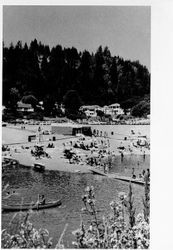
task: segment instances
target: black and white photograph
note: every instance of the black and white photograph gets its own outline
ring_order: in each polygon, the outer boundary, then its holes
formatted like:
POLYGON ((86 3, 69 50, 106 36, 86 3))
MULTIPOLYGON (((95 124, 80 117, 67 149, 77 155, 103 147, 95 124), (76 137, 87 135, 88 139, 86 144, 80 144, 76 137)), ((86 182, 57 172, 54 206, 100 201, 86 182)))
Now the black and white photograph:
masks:
POLYGON ((2 195, 1 206, 1 248, 5 249, 16 248, 24 248, 28 249, 45 248, 58 249, 62 248, 117 249, 150 249, 150 145, 151 81, 151 6, 147 5, 116 5, 34 5, 2 5, 3 28, 2 36, 2 156, 1 191, 2 195))

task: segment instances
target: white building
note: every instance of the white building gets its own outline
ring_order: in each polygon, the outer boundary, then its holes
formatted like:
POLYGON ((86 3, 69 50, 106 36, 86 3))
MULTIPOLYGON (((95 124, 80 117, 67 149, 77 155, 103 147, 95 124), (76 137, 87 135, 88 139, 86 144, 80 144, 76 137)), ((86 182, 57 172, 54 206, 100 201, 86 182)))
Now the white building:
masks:
POLYGON ((124 114, 124 110, 120 107, 120 104, 116 103, 114 104, 112 104, 108 106, 110 111, 111 111, 111 115, 119 115, 124 114))
POLYGON ((17 105, 17 110, 21 112, 34 112, 34 109, 33 109, 31 104, 27 104, 20 102, 18 102, 17 105))
POLYGON ((96 117, 97 115, 97 110, 103 111, 104 113, 104 114, 113 116, 117 115, 124 114, 124 112, 122 108, 121 109, 120 104, 116 103, 114 104, 112 104, 108 106, 101 107, 97 105, 89 105, 81 106, 80 109, 81 111, 85 112, 86 116, 89 117, 96 117))
POLYGON ((7 108, 4 106, 2 106, 2 115, 4 114, 4 110, 7 108))
POLYGON ((108 115, 112 115, 112 110, 108 107, 110 106, 104 106, 103 109, 104 114, 108 115))
POLYGON ((108 106, 104 106, 103 108, 103 112, 107 115, 115 116, 117 115, 124 114, 124 110, 120 107, 120 104, 116 103, 114 104, 112 104, 108 106))
POLYGON ((97 115, 97 110, 102 110, 102 108, 100 106, 96 105, 83 105, 85 106, 81 106, 80 109, 82 111, 86 114, 87 117, 96 117, 97 115))

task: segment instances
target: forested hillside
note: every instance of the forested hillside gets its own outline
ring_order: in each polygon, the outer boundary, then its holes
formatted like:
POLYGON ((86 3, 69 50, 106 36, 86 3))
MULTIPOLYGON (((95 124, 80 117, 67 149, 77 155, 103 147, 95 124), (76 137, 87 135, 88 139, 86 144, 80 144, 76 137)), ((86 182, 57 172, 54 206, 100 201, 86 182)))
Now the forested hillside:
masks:
POLYGON ((24 96, 33 95, 39 101, 43 101, 49 108, 53 107, 55 102, 59 104, 63 102, 63 98, 70 90, 75 90, 83 104, 97 104, 101 106, 117 102, 123 105, 127 108, 133 106, 133 100, 140 99, 150 93, 150 74, 147 68, 137 61, 133 62, 116 56, 112 56, 107 46, 103 48, 100 46, 96 52, 92 54, 86 50, 81 52, 74 48, 63 48, 60 44, 52 48, 39 42, 36 39, 29 44, 23 44, 19 41, 16 45, 11 44, 9 47, 3 46, 3 105, 8 106, 15 105, 16 101, 21 100, 24 96))

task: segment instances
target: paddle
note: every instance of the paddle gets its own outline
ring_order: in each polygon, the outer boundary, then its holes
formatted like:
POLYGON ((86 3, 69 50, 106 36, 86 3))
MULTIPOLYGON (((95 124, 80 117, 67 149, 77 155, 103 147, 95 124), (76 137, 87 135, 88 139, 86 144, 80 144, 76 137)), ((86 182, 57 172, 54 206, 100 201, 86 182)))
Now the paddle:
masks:
POLYGON ((37 207, 37 211, 39 208, 39 199, 40 195, 38 193, 38 198, 36 203, 37 207))

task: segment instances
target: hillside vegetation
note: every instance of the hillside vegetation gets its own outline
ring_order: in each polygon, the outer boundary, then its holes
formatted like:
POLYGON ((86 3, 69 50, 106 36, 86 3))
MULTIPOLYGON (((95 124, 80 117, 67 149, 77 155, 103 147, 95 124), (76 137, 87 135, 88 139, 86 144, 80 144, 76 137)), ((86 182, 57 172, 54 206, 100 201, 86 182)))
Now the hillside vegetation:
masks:
MULTIPOLYGON (((60 104, 64 102, 69 91, 75 91, 75 94, 80 102, 77 106, 80 104, 96 104, 102 106, 118 102, 125 108, 130 108, 138 104, 141 99, 150 94, 150 74, 147 68, 136 61, 125 60, 118 56, 112 56, 108 48, 99 47, 96 53, 91 53, 85 50, 81 52, 74 48, 63 48, 60 44, 52 48, 39 42, 35 38, 28 46, 25 42, 24 46, 20 41, 14 46, 12 43, 9 47, 3 46, 3 105, 15 108, 17 101, 23 99, 26 103, 26 96, 30 96, 30 103, 36 105, 36 101, 43 101, 46 115, 50 115, 55 106, 55 103, 60 104)), ((132 113, 136 114, 135 107, 132 113)))

